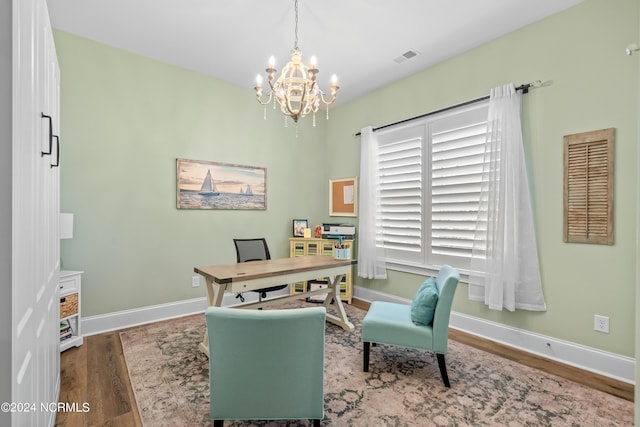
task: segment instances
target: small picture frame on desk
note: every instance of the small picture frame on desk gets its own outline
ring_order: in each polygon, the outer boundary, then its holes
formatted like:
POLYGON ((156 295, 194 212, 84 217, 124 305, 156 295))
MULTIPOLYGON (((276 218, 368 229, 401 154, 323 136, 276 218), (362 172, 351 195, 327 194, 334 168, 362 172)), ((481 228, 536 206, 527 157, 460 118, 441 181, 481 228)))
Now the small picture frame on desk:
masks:
POLYGON ((308 220, 306 219, 294 219, 293 222, 293 237, 304 237, 304 230, 308 228, 308 220))

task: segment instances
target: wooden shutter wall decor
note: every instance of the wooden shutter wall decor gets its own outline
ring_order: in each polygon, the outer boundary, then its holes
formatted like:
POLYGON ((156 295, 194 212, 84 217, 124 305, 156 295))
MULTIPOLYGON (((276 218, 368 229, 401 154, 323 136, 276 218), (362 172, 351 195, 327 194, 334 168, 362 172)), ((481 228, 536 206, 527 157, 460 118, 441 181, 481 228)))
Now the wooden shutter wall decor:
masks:
POLYGON ((613 172, 614 128, 600 130, 564 136, 564 241, 570 243, 613 244, 613 172))

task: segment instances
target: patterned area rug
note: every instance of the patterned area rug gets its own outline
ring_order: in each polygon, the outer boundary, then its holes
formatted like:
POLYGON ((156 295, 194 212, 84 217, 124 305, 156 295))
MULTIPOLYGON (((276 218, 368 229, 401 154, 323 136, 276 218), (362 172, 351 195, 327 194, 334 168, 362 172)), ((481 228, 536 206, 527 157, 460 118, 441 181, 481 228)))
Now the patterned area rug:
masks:
MULTIPOLYGON (((322 425, 345 426, 573 426, 616 426, 633 425, 633 403, 510 361, 451 340, 446 358, 451 388, 447 390, 442 383, 435 356, 428 352, 382 345, 372 348, 369 373, 362 372, 362 346, 360 342, 360 325, 365 311, 346 305, 346 311, 357 329, 350 333, 328 323, 326 330, 325 418, 322 425)), ((209 409, 208 360, 197 348, 205 332, 204 315, 199 315, 127 329, 120 333, 125 357, 143 424, 150 427, 167 426, 210 426, 209 409)), ((225 422, 225 426, 302 426, 311 425, 306 419, 299 422, 225 422)))

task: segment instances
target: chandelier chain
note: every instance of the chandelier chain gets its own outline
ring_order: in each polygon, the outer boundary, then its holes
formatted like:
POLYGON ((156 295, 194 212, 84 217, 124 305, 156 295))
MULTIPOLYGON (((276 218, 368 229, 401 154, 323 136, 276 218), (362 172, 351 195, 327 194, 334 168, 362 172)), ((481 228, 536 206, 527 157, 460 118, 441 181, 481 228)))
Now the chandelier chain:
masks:
POLYGON ((295 30, 294 28, 295 35, 294 50, 299 50, 298 43, 298 0, 294 0, 295 25, 295 30))

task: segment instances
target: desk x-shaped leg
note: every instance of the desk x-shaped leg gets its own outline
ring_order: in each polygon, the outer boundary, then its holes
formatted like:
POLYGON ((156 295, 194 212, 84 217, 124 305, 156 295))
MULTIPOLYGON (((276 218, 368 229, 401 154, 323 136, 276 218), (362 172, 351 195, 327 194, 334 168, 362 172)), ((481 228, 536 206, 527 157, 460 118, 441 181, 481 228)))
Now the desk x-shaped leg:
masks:
MULTIPOLYGON (((216 286, 213 285, 213 280, 209 277, 205 277, 208 306, 221 307, 223 298, 225 292, 226 286, 225 284, 216 284, 216 286)), ((198 348, 208 356, 209 356, 209 345, 208 332, 205 327, 204 337, 202 343, 201 342, 198 348)))
POLYGON ((331 291, 328 294, 324 304, 327 311, 327 321, 328 321, 341 327, 347 331, 353 331, 356 327, 349 321, 340 297, 340 284, 344 275, 340 274, 333 278, 327 277, 331 291), (329 309, 332 301, 334 301, 334 307, 337 312, 337 316, 329 313, 329 309))

